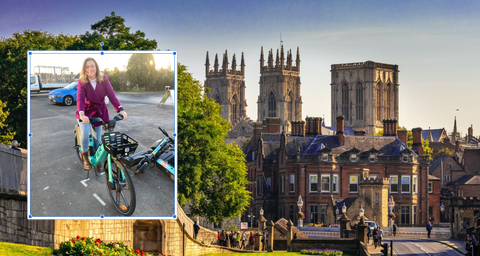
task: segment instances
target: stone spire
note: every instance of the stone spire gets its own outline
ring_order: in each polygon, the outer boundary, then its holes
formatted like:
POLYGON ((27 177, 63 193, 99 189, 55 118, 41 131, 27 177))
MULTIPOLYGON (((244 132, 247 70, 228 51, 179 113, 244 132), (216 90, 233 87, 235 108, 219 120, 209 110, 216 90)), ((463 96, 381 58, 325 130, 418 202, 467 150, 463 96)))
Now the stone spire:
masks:
MULTIPOLYGON (((261 48, 260 64, 260 70, 262 70, 264 63, 264 58, 263 45, 261 48)), ((242 54, 242 60, 243 58, 243 52, 242 54)))
POLYGON ((206 65, 205 69, 207 75, 209 72, 210 65, 209 60, 209 54, 207 50, 206 56, 206 60, 205 67, 206 65))
POLYGON ((276 68, 280 68, 279 52, 279 51, 277 48, 276 60, 275 65, 276 68))
POLYGON ((454 121, 454 126, 452 136, 452 141, 455 142, 457 138, 457 128, 456 115, 454 121))
POLYGON ((283 69, 285 61, 284 51, 283 44, 281 48, 280 61, 281 65, 281 69, 283 69))
MULTIPOLYGON (((244 57, 244 53, 242 51, 241 64, 241 74, 244 75, 245 67, 244 57)), ((263 56, 263 48, 262 50, 262 58, 263 56)))
POLYGON ((233 56, 231 68, 233 73, 234 72, 236 71, 236 65, 237 67, 236 60, 236 55, 234 54, 233 56))
POLYGON ((300 60, 299 47, 297 47, 296 62, 296 66, 298 70, 299 72, 300 70, 300 60))
POLYGON ((429 143, 434 142, 433 139, 433 138, 430 127, 429 126, 429 130, 428 134, 427 139, 429 142, 429 143))
POLYGON ((223 61, 222 65, 223 73, 228 73, 228 56, 227 49, 224 54, 223 61))
POLYGON ((214 73, 218 73, 219 62, 218 61, 218 54, 215 55, 214 68, 214 73))

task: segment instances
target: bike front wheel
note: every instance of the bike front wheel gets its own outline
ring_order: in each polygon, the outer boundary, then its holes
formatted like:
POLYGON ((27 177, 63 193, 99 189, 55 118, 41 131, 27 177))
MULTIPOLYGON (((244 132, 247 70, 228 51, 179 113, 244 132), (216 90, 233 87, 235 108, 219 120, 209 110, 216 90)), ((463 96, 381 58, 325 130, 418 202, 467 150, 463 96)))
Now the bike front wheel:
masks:
POLYGON ((105 161, 104 168, 108 194, 110 199, 117 211, 126 216, 130 216, 134 213, 136 205, 136 197, 133 183, 129 174, 125 167, 121 162, 111 160, 111 166, 112 182, 109 181, 109 176, 108 161, 105 161))

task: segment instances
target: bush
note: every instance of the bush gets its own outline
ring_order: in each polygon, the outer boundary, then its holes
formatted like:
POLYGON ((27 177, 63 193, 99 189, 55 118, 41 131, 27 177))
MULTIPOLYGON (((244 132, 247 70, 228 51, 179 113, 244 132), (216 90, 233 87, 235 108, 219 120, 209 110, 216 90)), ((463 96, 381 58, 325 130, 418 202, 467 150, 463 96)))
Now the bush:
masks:
POLYGON ((302 251, 301 249, 301 254, 314 255, 343 255, 343 251, 332 249, 303 249, 302 251))
POLYGON ((69 255, 75 255, 79 256, 88 255, 128 256, 150 256, 152 255, 139 250, 134 250, 131 248, 129 248, 122 243, 104 243, 99 239, 89 238, 77 236, 77 237, 61 243, 58 255, 66 256, 69 255))

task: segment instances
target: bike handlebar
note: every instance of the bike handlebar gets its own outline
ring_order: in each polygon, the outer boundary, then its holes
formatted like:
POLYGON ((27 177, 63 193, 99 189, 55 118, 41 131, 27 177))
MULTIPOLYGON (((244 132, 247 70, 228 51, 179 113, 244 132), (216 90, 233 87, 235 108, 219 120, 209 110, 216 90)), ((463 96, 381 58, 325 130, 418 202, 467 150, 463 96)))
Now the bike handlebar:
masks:
MULTIPOLYGON (((100 123, 105 124, 105 122, 99 117, 92 117, 90 118, 89 119, 90 123, 100 123)), ((116 115, 112 120, 119 121, 119 120, 123 120, 124 118, 124 116, 120 113, 116 115)), ((79 120, 80 122, 84 122, 80 119, 79 120)))

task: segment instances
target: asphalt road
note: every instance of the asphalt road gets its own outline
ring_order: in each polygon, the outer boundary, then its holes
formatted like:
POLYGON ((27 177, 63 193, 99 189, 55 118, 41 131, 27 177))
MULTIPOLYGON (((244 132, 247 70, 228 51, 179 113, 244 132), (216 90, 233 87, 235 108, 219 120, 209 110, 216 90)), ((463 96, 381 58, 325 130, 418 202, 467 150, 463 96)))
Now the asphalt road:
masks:
MULTIPOLYGON (((123 216, 115 210, 108 196, 105 181, 105 175, 95 176, 93 170, 90 171, 90 179, 86 181, 87 173, 75 154, 74 145, 74 133, 76 105, 68 106, 51 103, 48 99, 48 91, 38 94, 31 94, 30 121, 32 135, 30 149, 31 176, 29 181, 30 189, 30 214, 35 217, 78 217, 123 216)), ((172 97, 162 106, 156 107, 163 94, 147 93, 116 93, 128 115, 128 119, 117 122, 115 131, 123 132, 138 141, 139 145, 136 152, 150 148, 154 141, 165 138, 157 127, 163 127, 171 136, 174 132, 174 107, 172 97)), ((131 175, 136 193, 136 209, 132 217, 172 217, 175 213, 174 182, 167 173, 154 167, 139 175, 131 175)), ((109 114, 111 119, 117 112, 109 104, 109 114)))
POLYGON ((395 238, 384 239, 382 242, 388 242, 389 245, 391 240, 393 240, 393 247, 394 251, 397 256, 403 255, 404 256, 410 255, 437 256, 455 256, 462 255, 445 244, 439 243, 433 240, 423 239, 409 239, 403 238, 401 239, 395 238))

